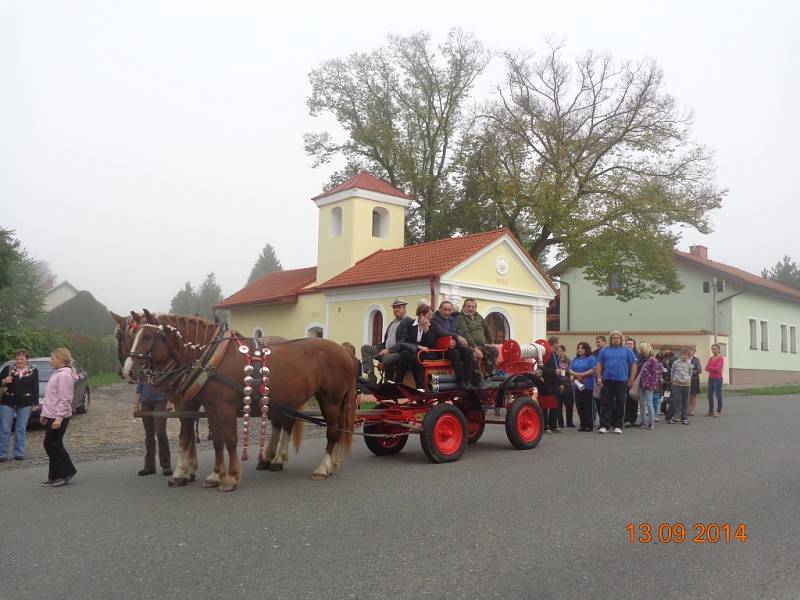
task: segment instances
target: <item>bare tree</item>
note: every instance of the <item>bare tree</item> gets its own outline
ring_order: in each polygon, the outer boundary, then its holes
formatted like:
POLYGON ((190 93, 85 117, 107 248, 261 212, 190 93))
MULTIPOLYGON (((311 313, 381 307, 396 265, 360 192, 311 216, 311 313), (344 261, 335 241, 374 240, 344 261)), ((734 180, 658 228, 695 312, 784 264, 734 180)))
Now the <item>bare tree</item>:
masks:
MULTIPOLYGON (((493 211, 496 224, 510 224, 528 244, 531 254, 538 258, 553 249, 557 258, 569 257, 572 264, 585 268, 588 278, 604 289, 609 273, 621 274, 621 288, 601 291, 624 299, 674 291, 680 288, 672 257, 681 227, 692 227, 704 233, 710 232, 709 211, 719 207, 724 193, 714 183, 714 168, 709 150, 691 140, 692 113, 681 109, 664 88, 663 73, 654 61, 622 62, 589 52, 570 65, 563 58, 562 46, 551 43, 548 53, 538 58, 530 54, 505 54, 507 81, 497 89, 498 99, 479 114, 480 127, 464 146, 487 161, 466 153, 461 162, 465 194, 463 202, 481 204, 484 223, 493 211)), ((476 224, 466 224, 465 229, 476 229, 476 224)))

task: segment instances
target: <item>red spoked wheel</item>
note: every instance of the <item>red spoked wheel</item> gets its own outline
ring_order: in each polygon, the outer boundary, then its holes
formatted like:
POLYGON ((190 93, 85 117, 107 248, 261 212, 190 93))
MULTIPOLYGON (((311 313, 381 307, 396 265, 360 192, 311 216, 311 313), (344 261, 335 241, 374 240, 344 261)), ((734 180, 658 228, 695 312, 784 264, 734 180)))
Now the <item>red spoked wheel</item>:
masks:
POLYGON ((505 425, 507 436, 512 445, 518 449, 530 449, 536 447, 543 436, 543 418, 542 411, 537 402, 527 396, 518 396, 510 405, 507 410, 505 425))
POLYGON ((482 410, 471 410, 466 413, 468 444, 474 444, 479 440, 484 432, 486 423, 485 415, 482 410))
MULTIPOLYGON (((372 453, 378 456, 384 456, 396 454, 402 451, 408 440, 408 434, 401 434, 394 437, 375 437, 365 436, 364 440, 367 447, 372 453)), ((363 426, 363 433, 368 434, 381 434, 394 433, 394 431, 388 431, 386 427, 383 423, 374 423, 363 426)))
POLYGON ((452 462, 458 460, 463 453, 468 440, 466 420, 462 411, 453 405, 441 404, 435 406, 426 414, 422 424, 421 442, 424 453, 433 462, 437 463, 452 462))

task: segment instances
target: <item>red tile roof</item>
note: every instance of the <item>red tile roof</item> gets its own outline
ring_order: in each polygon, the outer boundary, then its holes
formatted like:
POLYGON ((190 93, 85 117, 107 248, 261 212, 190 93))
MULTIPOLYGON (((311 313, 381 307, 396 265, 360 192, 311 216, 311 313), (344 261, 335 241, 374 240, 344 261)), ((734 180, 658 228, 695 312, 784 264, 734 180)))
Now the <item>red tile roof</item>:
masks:
POLYGON ((268 304, 293 303, 297 302, 297 296, 301 289, 315 281, 316 277, 316 267, 310 267, 292 270, 271 272, 216 304, 214 308, 236 308, 248 305, 259 304, 268 304))
MULTIPOLYGON (((335 288, 428 278, 446 273, 491 243, 505 235, 509 235, 527 256, 527 252, 509 231, 501 228, 497 230, 414 245, 396 249, 378 251, 362 259, 349 269, 314 288, 316 290, 324 290, 335 288)), ((548 279, 535 262, 531 261, 549 283, 548 279)))
POLYGON ((748 286, 755 286, 774 293, 788 297, 794 300, 800 300, 800 291, 737 268, 689 253, 681 251, 676 251, 677 257, 688 262, 713 271, 720 275, 724 278, 729 280, 734 279, 748 286))
POLYGON ((341 191, 351 189, 358 189, 376 192, 410 200, 413 199, 389 183, 374 176, 366 171, 362 171, 357 175, 327 191, 312 198, 312 200, 317 200, 334 194, 341 191))

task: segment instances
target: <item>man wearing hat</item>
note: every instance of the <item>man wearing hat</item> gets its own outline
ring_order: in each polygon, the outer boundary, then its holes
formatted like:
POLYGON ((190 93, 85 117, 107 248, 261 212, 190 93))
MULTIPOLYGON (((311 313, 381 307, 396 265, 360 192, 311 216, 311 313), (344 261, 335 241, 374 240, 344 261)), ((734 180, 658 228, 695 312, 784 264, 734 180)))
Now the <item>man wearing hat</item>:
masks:
POLYGON ((404 339, 406 329, 413 323, 413 319, 405 315, 407 303, 396 297, 392 303, 394 319, 388 326, 385 332, 382 343, 376 346, 366 344, 361 347, 363 377, 370 383, 376 383, 377 379, 374 372, 373 360, 380 360, 384 368, 384 373, 387 378, 393 379, 392 374, 401 358, 401 353, 393 353, 388 350, 396 345, 398 341, 404 339))

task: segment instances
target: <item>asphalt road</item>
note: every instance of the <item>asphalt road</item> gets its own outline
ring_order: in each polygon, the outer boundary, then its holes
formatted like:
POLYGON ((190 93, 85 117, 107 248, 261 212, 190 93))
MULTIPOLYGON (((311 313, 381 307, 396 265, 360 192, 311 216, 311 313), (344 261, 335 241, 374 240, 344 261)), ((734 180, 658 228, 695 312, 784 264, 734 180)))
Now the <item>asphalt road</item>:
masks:
MULTIPOLYGON (((63 489, 39 488, 47 472, 42 466, 0 473, 0 596, 17 600, 32 598, 93 599, 126 598, 359 598, 690 599, 800 599, 800 463, 797 458, 800 423, 800 396, 765 398, 729 398, 722 419, 695 417, 689 426, 659 424, 654 432, 627 430, 620 436, 568 432, 547 437, 532 451, 513 451, 501 426, 488 426, 484 438, 455 464, 428 464, 415 438, 398 457, 372 457, 358 438, 340 473, 325 482, 313 482, 309 475, 321 457, 322 439, 310 439, 282 473, 256 472, 253 460, 246 464, 242 488, 227 495, 198 486, 169 490, 163 476, 136 477, 141 460, 130 457, 78 464, 79 476, 63 489), (653 523, 656 540, 659 523, 686 523, 689 533, 686 543, 630 543, 627 523, 653 523), (747 542, 691 543, 693 523, 746 524, 747 542)), ((203 474, 211 467, 211 454, 201 454, 203 474)))

